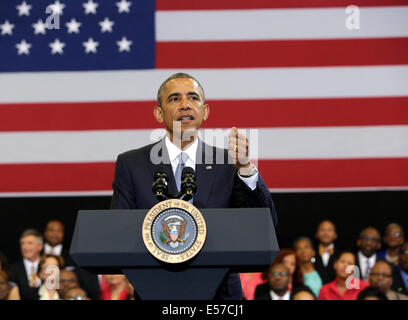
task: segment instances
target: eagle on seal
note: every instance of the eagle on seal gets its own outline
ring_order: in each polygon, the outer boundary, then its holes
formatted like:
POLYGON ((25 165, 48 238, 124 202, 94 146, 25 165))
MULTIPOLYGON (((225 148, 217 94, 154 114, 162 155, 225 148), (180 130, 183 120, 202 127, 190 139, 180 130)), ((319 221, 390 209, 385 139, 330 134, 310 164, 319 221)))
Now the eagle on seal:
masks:
POLYGON ((177 228, 174 224, 169 229, 169 227, 163 220, 162 222, 163 230, 165 234, 169 239, 164 241, 165 244, 168 244, 170 242, 185 242, 185 240, 181 239, 185 231, 185 226, 186 228, 187 221, 184 221, 181 225, 178 231, 177 228))

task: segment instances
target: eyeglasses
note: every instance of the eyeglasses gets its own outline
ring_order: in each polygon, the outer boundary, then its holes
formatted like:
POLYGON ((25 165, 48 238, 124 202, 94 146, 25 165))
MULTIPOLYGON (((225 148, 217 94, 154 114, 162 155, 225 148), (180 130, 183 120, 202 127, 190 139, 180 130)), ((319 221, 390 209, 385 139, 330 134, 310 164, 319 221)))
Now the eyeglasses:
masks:
POLYGON ((379 277, 389 278, 393 276, 390 274, 380 273, 372 272, 371 271, 370 276, 379 277))
POLYGON ((372 237, 360 237, 361 240, 376 242, 379 242, 380 240, 380 239, 372 237))
POLYGON ((400 237, 402 237, 402 234, 400 233, 388 233, 387 236, 400 237))
POLYGON ((272 276, 275 277, 281 276, 284 277, 288 275, 286 272, 274 272, 269 274, 272 276))

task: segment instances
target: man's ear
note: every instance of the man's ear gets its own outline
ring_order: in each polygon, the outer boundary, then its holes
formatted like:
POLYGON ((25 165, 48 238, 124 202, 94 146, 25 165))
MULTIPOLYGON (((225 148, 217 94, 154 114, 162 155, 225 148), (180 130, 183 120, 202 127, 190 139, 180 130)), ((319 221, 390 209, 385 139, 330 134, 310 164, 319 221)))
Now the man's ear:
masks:
POLYGON ((157 106, 155 106, 153 112, 155 118, 157 122, 162 123, 163 123, 164 120, 163 115, 163 111, 161 107, 157 106))
POLYGON ((203 105, 204 109, 204 121, 208 119, 209 115, 210 109, 208 104, 205 104, 203 105))

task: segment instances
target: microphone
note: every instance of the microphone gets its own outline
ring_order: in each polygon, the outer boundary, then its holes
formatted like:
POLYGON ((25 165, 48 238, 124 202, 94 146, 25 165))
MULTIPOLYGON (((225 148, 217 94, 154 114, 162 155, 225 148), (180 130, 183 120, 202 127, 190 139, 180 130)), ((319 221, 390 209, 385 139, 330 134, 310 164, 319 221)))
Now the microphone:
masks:
POLYGON ((168 180, 168 176, 165 171, 164 171, 160 169, 155 173, 154 177, 154 181, 152 187, 152 191, 158 201, 164 201, 168 193, 168 184, 167 186, 168 180))
POLYGON ((186 167, 182 169, 181 180, 181 193, 183 196, 182 200, 188 201, 188 200, 192 199, 193 195, 196 191, 197 187, 195 179, 194 169, 190 167, 186 167))

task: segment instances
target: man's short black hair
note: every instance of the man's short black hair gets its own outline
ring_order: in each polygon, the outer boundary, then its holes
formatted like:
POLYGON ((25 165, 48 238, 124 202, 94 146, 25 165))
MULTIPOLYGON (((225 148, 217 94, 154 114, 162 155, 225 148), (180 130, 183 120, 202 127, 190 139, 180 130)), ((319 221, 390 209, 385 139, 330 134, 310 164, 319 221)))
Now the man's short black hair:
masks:
POLYGON ((357 300, 363 300, 368 297, 375 297, 379 299, 380 300, 388 300, 387 296, 377 288, 375 287, 371 287, 371 286, 366 288, 360 292, 357 298, 357 300))

